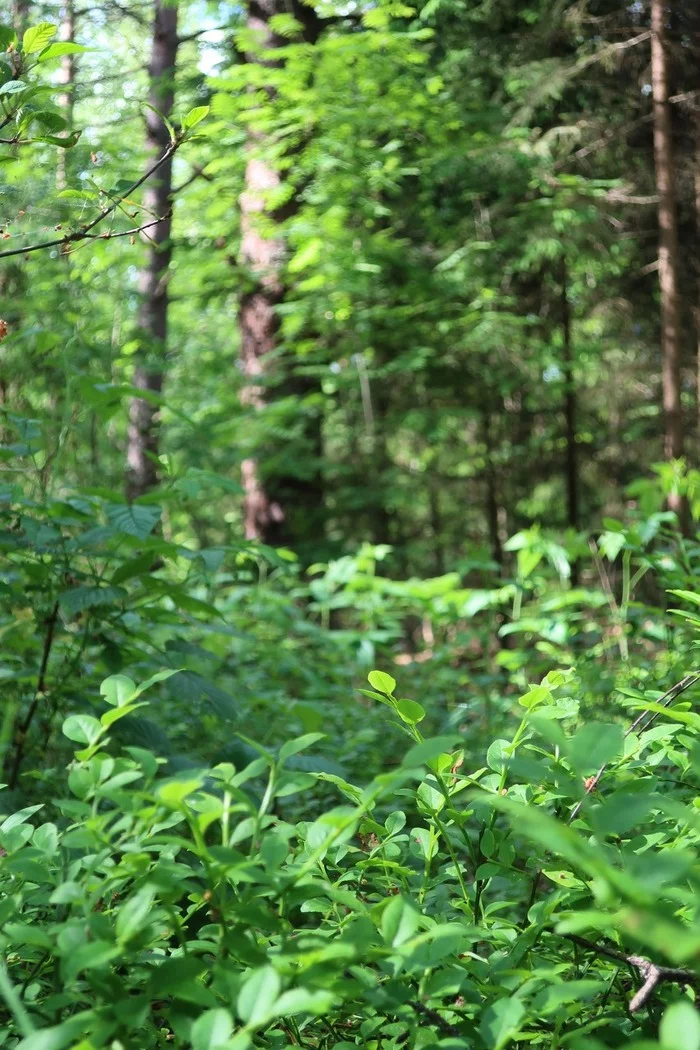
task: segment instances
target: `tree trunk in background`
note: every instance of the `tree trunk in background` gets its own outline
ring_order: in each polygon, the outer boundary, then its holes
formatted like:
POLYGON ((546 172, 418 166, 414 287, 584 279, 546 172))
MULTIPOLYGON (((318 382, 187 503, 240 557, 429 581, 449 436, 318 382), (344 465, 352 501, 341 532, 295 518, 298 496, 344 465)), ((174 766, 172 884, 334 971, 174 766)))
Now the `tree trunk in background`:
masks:
MULTIPOLYGON (((658 197, 659 247, 659 277, 661 297, 661 326, 663 405, 665 427, 664 440, 665 459, 676 459, 683 455, 683 436, 681 410, 680 358, 681 342, 678 282, 679 262, 678 231, 673 151, 665 20, 666 14, 664 0, 651 0, 651 56, 655 165, 658 197)), ((674 494, 668 504, 678 513, 682 513, 682 499, 674 494)))
POLYGON ((20 40, 24 31, 27 27, 29 18, 29 0, 13 0, 11 10, 12 24, 20 40))
POLYGON ((562 359, 565 389, 564 406, 566 449, 567 524, 574 530, 578 530, 580 521, 579 506, 579 489, 578 458, 576 442, 576 424, 577 406, 576 391, 573 370, 573 353, 571 327, 571 312, 568 294, 568 273, 566 259, 561 260, 561 301, 562 359))
MULTIPOLYGON (((67 122, 67 131, 72 130, 73 116, 75 73, 76 69, 75 54, 62 55, 58 78, 62 88, 57 99, 59 105, 67 122)), ((74 42, 75 36, 75 13, 73 0, 65 0, 58 37, 60 42, 74 42)), ((68 182, 67 177, 68 151, 59 147, 57 151, 57 167, 56 184, 59 191, 67 188, 68 182)))
MULTIPOLYGON (((700 99, 695 100, 695 147, 694 170, 696 247, 695 252, 696 278, 696 294, 694 314, 695 320, 696 354, 696 455, 700 462, 700 252, 697 247, 700 243, 700 99)), ((698 33, 698 42, 700 45, 700 33, 698 33)))
POLYGON ((501 569, 503 565, 503 545, 498 494, 497 478, 493 454, 493 445, 491 427, 491 415, 490 410, 486 410, 482 417, 482 424, 486 465, 485 473, 486 491, 486 512, 489 540, 493 559, 501 569))
MULTIPOLYGON (((242 234, 240 260, 252 285, 240 300, 239 313, 241 367, 247 382, 241 396, 242 404, 256 411, 265 408, 270 357, 279 347, 277 308, 284 296, 283 274, 284 244, 280 223, 294 214, 299 204, 293 199, 279 213, 267 209, 269 194, 280 185, 282 176, 266 155, 266 137, 258 132, 250 131, 244 190, 240 200, 242 234)), ((300 540, 311 539, 314 520, 318 524, 323 495, 320 482, 321 434, 319 418, 310 415, 303 428, 310 470, 308 476, 290 471, 264 477, 257 459, 251 456, 242 461, 241 469, 244 492, 244 526, 246 538, 260 540, 269 544, 297 546, 300 540)), ((281 61, 260 54, 290 45, 289 41, 277 35, 269 22, 276 14, 291 14, 303 25, 303 38, 308 44, 317 40, 320 24, 313 9, 295 0, 251 0, 248 7, 247 27, 256 40, 256 50, 245 55, 249 62, 272 68, 281 66, 281 61)), ((310 391, 309 380, 290 374, 279 386, 278 395, 304 399, 310 391)))
MULTIPOLYGON (((171 225, 172 160, 170 158, 146 183, 143 197, 144 215, 163 219, 148 231, 146 262, 139 276, 138 289, 141 303, 138 317, 139 359, 133 379, 133 386, 159 395, 162 389, 167 339, 168 311, 168 270, 172 254, 171 225)), ((137 498, 158 484, 158 407, 143 398, 134 398, 130 403, 127 448, 127 494, 129 499, 137 498)), ((177 5, 163 0, 155 1, 151 58, 149 68, 149 103, 166 118, 172 113, 178 40, 177 29, 177 5)), ((147 167, 166 151, 170 140, 167 128, 160 116, 149 108, 146 120, 147 167)))

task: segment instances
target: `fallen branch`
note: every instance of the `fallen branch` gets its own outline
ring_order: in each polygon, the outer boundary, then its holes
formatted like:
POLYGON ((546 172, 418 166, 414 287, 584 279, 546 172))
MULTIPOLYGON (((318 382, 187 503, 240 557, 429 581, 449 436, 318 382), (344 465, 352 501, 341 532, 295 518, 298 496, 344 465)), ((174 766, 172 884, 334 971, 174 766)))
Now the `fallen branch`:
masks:
POLYGON ((679 968, 661 966, 644 957, 636 955, 626 955, 622 952, 605 945, 601 945, 574 934, 565 936, 570 940, 588 950, 626 964, 637 971, 643 983, 628 1004, 631 1014, 643 1008, 659 985, 666 982, 687 986, 698 987, 699 976, 691 971, 679 968))

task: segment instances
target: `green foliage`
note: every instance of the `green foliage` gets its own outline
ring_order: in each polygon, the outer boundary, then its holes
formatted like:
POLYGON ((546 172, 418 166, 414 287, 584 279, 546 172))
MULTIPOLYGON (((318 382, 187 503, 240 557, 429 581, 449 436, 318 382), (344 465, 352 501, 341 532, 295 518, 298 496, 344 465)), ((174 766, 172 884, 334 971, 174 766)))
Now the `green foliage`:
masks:
POLYGON ((108 736, 117 717, 126 717, 153 682, 138 687, 121 674, 104 680, 100 691, 109 704, 100 716, 69 715, 63 733, 80 744, 57 799, 4 815, 0 824, 3 964, 0 989, 7 1011, 9 1044, 25 1048, 112 1045, 219 1047, 276 1046, 293 1038, 321 1048, 377 1040, 451 1046, 456 1039, 487 1050, 518 1044, 551 1045, 552 1032, 567 1047, 615 1046, 620 1035, 660 1048, 697 1047, 700 1019, 670 979, 650 992, 660 1020, 627 1010, 636 955, 648 952, 658 965, 691 966, 700 945, 697 795, 697 726, 678 732, 665 707, 645 705, 645 720, 620 750, 613 728, 591 723, 575 733, 553 730, 557 719, 571 725, 569 698, 581 687, 574 674, 550 675, 524 698, 525 715, 511 738, 500 742, 499 762, 471 770, 463 750, 424 740, 412 717, 403 719, 393 676, 374 670, 368 677, 403 720, 405 733, 417 743, 393 769, 355 786, 336 781, 345 802, 299 820, 276 813, 280 800, 313 792, 318 778, 293 770, 291 757, 321 739, 316 733, 239 766, 228 762, 174 777, 164 774, 163 759, 135 746, 114 754, 108 736), (607 767, 594 795, 586 794, 579 755, 591 745, 607 767))

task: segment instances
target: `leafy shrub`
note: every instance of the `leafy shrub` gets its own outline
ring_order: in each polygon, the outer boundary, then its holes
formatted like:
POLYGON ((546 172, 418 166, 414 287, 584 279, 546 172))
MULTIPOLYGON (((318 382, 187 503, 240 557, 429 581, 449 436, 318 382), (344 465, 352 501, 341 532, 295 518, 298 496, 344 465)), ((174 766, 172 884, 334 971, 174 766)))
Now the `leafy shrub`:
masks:
POLYGON ((9 814, 1 822, 0 992, 5 1004, 4 1045, 29 1050, 180 1046, 196 1049, 299 1046, 346 1050, 354 1046, 499 1050, 513 1044, 588 1048, 626 1046, 687 1050, 700 1046, 700 1019, 692 1004, 700 942, 698 837, 699 719, 678 696, 698 679, 692 674, 660 701, 629 696, 629 708, 641 712, 632 731, 615 722, 577 725, 574 673, 553 672, 519 698, 522 717, 512 736, 491 742, 484 764, 471 769, 457 733, 425 739, 419 728, 426 714, 418 702, 397 697, 392 676, 372 671, 369 692, 411 740, 393 769, 357 786, 330 772, 311 773, 290 768, 296 754, 317 745, 319 734, 306 735, 239 768, 227 763, 174 777, 161 775, 162 760, 138 746, 113 754, 108 734, 142 704, 145 690, 120 674, 103 682, 101 715, 74 714, 63 722, 66 736, 80 745, 66 775, 69 797, 9 814), (279 817, 279 802, 312 791, 320 782, 334 788, 340 804, 297 822, 279 817))

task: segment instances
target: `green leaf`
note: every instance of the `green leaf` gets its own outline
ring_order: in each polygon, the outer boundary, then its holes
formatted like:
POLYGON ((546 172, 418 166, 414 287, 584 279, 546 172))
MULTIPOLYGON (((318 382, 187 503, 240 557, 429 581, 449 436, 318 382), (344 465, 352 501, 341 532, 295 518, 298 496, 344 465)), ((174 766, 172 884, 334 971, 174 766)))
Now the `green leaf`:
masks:
POLYGON ((209 106, 200 106, 192 109, 182 118, 182 128, 189 131, 206 118, 209 112, 209 106))
POLYGON ((279 975, 273 967, 268 965, 253 971, 242 986, 237 999, 237 1011, 240 1018, 244 1023, 253 1027, 259 1026, 274 1015, 274 1007, 281 989, 281 983, 279 975))
POLYGON ((279 755, 279 760, 283 762, 304 749, 310 747, 325 737, 324 733, 309 733, 299 738, 288 741, 280 748, 279 755))
POLYGON ((581 774, 594 771, 622 754, 624 743, 624 731, 622 726, 616 724, 590 723, 581 728, 569 742, 567 748, 569 757, 577 772, 581 774))
POLYGON ((507 768, 507 765, 512 756, 512 746, 511 742, 503 739, 497 739, 489 746, 486 759, 488 767, 493 771, 500 774, 507 768))
POLYGON ((152 905, 155 895, 155 887, 146 884, 124 903, 120 909, 116 920, 115 929, 118 940, 122 942, 128 941, 136 934, 142 931, 152 905))
POLYGON ((660 1025, 659 1033, 660 1041, 663 1050, 700 1050, 700 1015, 695 1007, 685 998, 670 1005, 664 1012, 660 1025))
POLYGON ((10 80, 0 86, 0 95, 15 94, 25 90, 28 86, 26 83, 18 80, 10 80))
POLYGON ((174 808, 179 808, 188 796, 195 793, 201 789, 203 785, 203 781, 198 778, 192 778, 184 780, 175 779, 164 782, 158 787, 157 796, 160 801, 166 806, 174 808))
POLYGON ((228 1010, 221 1008, 206 1011, 193 1023, 190 1040, 192 1045, 192 1050, 215 1050, 227 1042, 232 1034, 234 1025, 232 1017, 228 1010))
POLYGON ((425 717, 425 709, 418 703, 409 699, 396 700, 395 708, 401 719, 408 724, 414 725, 422 721, 425 717))
POLYGON ((277 1001, 275 1012, 278 1016, 285 1017, 290 1014, 305 1013, 313 1015, 320 1015, 326 1013, 333 1005, 333 993, 323 990, 311 990, 303 988, 294 988, 283 993, 277 1001))
POLYGON ((149 575, 154 563, 154 554, 147 552, 124 562, 113 574, 110 582, 114 585, 122 583, 136 577, 149 575))
POLYGON ((45 48, 55 34, 57 29, 56 25, 46 22, 42 22, 33 27, 28 28, 24 34, 22 41, 22 49, 25 54, 33 54, 40 51, 45 48))
POLYGON ((100 693, 104 698, 106 703, 116 707, 124 706, 133 698, 136 690, 136 686, 132 679, 124 675, 118 674, 109 677, 102 682, 100 686, 100 693))
POLYGON ((52 823, 46 823, 35 829, 32 840, 33 845, 43 853, 48 856, 52 856, 57 852, 59 840, 58 832, 56 826, 52 823))
POLYGON ((390 675, 382 671, 374 670, 368 674, 368 680, 372 688, 389 696, 393 696, 397 684, 394 678, 390 675))
POLYGON ((69 739, 82 744, 91 744, 98 740, 102 734, 103 728, 97 719, 89 715, 75 714, 67 717, 64 721, 62 729, 64 735, 69 739))
POLYGON ((420 911, 411 899, 403 896, 397 896, 392 898, 387 906, 383 909, 381 920, 381 933, 387 943, 392 947, 396 947, 412 937, 420 923, 420 911))
POLYGON ((100 587, 86 587, 72 588, 59 594, 59 602, 62 608, 69 614, 73 615, 87 609, 99 606, 113 604, 126 596, 126 592, 121 588, 112 586, 100 587))
POLYGON ((517 1033, 520 1023, 524 1016, 525 1009, 521 1000, 515 997, 498 1000, 486 1009, 483 1013, 479 1029, 482 1036, 489 1050, 503 1050, 517 1033))
POLYGON ((141 695, 155 684, 169 679, 175 675, 180 673, 181 669, 177 668, 167 668, 155 673, 142 683, 136 689, 132 697, 133 700, 141 695))
POLYGON ((409 749, 405 756, 402 764, 407 767, 427 764, 442 754, 451 751, 461 738, 457 734, 428 738, 409 749))
POLYGON ((63 966, 63 973, 67 981, 72 981, 81 971, 103 968, 121 953, 119 947, 111 942, 103 940, 97 940, 92 942, 80 945, 71 951, 64 961, 63 966))
POLYGON ((54 58, 60 57, 65 55, 82 53, 90 51, 92 49, 76 43, 68 41, 62 41, 51 44, 43 50, 37 59, 38 63, 42 63, 54 58))
POLYGON ((105 509, 108 522, 116 530, 127 535, 134 536, 139 539, 144 539, 150 535, 160 519, 162 510, 157 506, 136 504, 108 504, 105 509))
POLYGON ((78 1013, 57 1025, 37 1030, 20 1041, 15 1050, 60 1050, 79 1039, 89 1030, 90 1022, 96 1018, 92 1010, 78 1013))

